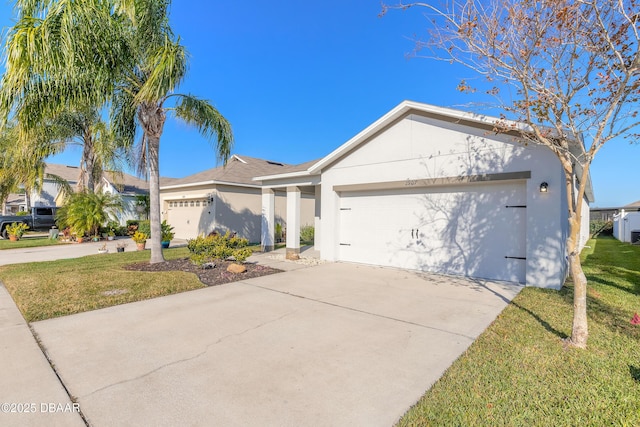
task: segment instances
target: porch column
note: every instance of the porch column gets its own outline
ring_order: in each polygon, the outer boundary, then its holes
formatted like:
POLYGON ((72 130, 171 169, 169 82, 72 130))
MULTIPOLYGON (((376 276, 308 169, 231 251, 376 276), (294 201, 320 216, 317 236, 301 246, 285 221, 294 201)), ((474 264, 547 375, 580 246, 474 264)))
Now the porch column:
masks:
POLYGON ((274 249, 275 200, 275 194, 272 189, 264 188, 262 190, 262 204, 261 227, 261 248, 263 252, 273 251, 274 249))
POLYGON ((300 220, 301 198, 301 193, 299 187, 291 186, 287 188, 287 207, 286 242, 286 259, 295 260, 299 259, 300 249, 300 220))

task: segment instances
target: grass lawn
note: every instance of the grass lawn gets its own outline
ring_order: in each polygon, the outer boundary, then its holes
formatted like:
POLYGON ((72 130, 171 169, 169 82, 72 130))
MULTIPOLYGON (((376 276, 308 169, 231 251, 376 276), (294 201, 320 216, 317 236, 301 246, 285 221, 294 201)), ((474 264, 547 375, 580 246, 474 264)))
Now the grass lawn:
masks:
POLYGON ((589 341, 587 350, 564 349, 561 340, 570 335, 572 318, 572 286, 570 282, 560 291, 525 288, 482 335, 450 368, 445 374, 399 422, 401 426, 489 425, 496 426, 563 426, 590 425, 640 426, 640 327, 629 323, 634 313, 640 311, 640 247, 622 243, 612 238, 601 237, 590 241, 582 254, 583 266, 589 282, 588 289, 589 341))
MULTIPOLYGON (((204 287, 195 274, 180 272, 145 272, 127 271, 122 268, 124 264, 149 260, 150 251, 129 251, 129 252, 90 256, 74 259, 11 265, 0 267, 0 278, 11 295, 27 321, 31 322, 171 294, 204 287)), ((164 250, 165 258, 170 259, 188 256, 188 250, 184 248, 172 248, 164 250)))
POLYGON ((66 244, 60 242, 56 239, 52 240, 47 237, 29 237, 23 236, 19 241, 13 242, 7 239, 0 239, 0 250, 9 249, 28 248, 30 247, 47 246, 62 244, 66 244))

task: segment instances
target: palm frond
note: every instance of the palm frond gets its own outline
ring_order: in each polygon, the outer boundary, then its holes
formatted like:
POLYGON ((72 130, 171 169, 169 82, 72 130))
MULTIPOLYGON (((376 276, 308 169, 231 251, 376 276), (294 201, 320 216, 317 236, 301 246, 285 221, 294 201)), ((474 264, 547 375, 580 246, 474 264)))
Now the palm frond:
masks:
POLYGON ((180 100, 175 109, 176 116, 183 120, 188 124, 197 128, 201 134, 211 141, 216 137, 216 144, 215 146, 218 158, 226 163, 230 155, 233 144, 233 135, 231 125, 213 105, 206 100, 200 99, 191 95, 180 95, 180 100))

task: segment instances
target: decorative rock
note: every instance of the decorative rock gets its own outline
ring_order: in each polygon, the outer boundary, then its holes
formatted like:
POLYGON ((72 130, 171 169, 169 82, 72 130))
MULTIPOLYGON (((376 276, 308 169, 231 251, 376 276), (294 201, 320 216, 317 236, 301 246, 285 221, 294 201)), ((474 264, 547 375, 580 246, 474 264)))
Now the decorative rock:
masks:
POLYGON ((227 267, 227 271, 232 273, 237 274, 246 272, 247 268, 243 265, 232 263, 227 267))
POLYGON ((202 269, 208 270, 206 269, 212 269, 216 267, 216 264, 212 262, 207 262, 202 265, 202 269))

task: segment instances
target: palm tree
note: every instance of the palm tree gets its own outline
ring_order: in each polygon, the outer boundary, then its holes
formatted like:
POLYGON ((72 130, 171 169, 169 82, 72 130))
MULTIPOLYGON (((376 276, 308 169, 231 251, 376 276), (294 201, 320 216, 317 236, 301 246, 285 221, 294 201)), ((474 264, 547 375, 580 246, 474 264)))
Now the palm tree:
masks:
POLYGON ((133 139, 137 126, 141 127, 140 153, 138 166, 147 170, 150 187, 151 263, 164 261, 161 248, 161 226, 159 192, 159 158, 160 142, 167 114, 171 114, 196 128, 209 139, 216 137, 216 150, 219 158, 226 162, 229 156, 233 140, 230 124, 209 102, 189 94, 179 94, 173 92, 185 78, 187 69, 187 52, 174 35, 168 21, 169 0, 141 0, 134 3, 135 7, 129 10, 130 25, 127 37, 132 55, 130 67, 124 70, 123 76, 113 98, 112 122, 117 133, 122 137, 133 139))
POLYGON ((159 157, 160 141, 167 115, 171 114, 196 128, 209 139, 217 137, 215 144, 218 158, 227 162, 233 141, 230 124, 209 102, 189 94, 179 94, 174 92, 185 77, 187 68, 186 50, 172 32, 168 19, 169 0, 86 0, 81 2, 70 0, 17 0, 18 22, 9 33, 5 50, 7 64, 0 94, 0 111, 5 117, 15 110, 19 123, 31 130, 48 117, 53 117, 65 108, 72 110, 85 105, 103 106, 108 100, 112 106, 111 115, 112 125, 117 135, 132 144, 140 125, 140 152, 138 166, 146 171, 150 184, 151 262, 162 262, 159 190, 159 157))

